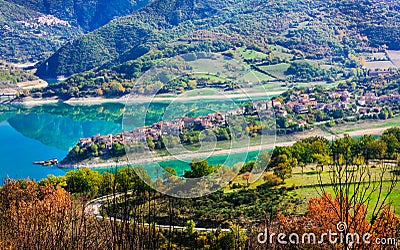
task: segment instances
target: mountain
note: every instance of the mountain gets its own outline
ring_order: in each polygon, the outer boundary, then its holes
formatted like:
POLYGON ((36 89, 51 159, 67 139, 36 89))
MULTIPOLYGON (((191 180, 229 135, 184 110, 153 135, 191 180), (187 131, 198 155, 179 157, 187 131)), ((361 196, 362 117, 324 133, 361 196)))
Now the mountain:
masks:
POLYGON ((86 31, 91 31, 104 25, 117 16, 123 16, 131 13, 147 4, 149 0, 50 0, 6 0, 9 2, 20 5, 38 12, 54 16, 62 20, 68 21, 73 25, 81 28, 86 31))
POLYGON ((51 15, 46 15, 15 4, 0 0, 0 59, 4 59, 8 61, 17 62, 36 61, 45 59, 58 49, 64 43, 77 36, 82 34, 82 31, 72 26, 69 22, 61 20, 51 15))
POLYGON ((115 19, 108 24, 64 46, 38 67, 38 75, 45 77, 63 75, 67 76, 96 68, 110 68, 127 61, 136 59, 142 55, 165 49, 180 43, 182 39, 190 44, 194 37, 201 39, 197 37, 200 32, 205 30, 217 35, 222 33, 228 37, 238 37, 241 41, 253 43, 261 49, 268 50, 270 45, 280 45, 286 48, 301 51, 308 58, 318 58, 338 56, 347 56, 350 51, 361 51, 386 45, 393 49, 400 49, 400 32, 399 34, 400 17, 399 4, 393 1, 371 0, 333 0, 329 1, 321 0, 289 0, 285 1, 237 0, 156 0, 133 14, 115 19))
POLYGON ((77 37, 91 31, 104 25, 117 16, 123 16, 132 13, 147 4, 149 0, 81 0, 0 0, 0 59, 15 62, 35 62, 43 60, 47 58, 63 45, 77 37))
POLYGON ((38 68, 38 75, 45 77, 54 77, 60 75, 70 75, 78 72, 85 71, 104 64, 127 53, 132 54, 126 59, 134 59, 148 52, 148 45, 168 40, 168 35, 173 36, 178 34, 166 34, 164 30, 170 30, 184 20, 194 19, 198 16, 194 11, 194 0, 179 0, 175 2, 170 1, 164 1, 154 2, 131 15, 113 20, 108 24, 64 46, 53 55, 44 63, 38 68))

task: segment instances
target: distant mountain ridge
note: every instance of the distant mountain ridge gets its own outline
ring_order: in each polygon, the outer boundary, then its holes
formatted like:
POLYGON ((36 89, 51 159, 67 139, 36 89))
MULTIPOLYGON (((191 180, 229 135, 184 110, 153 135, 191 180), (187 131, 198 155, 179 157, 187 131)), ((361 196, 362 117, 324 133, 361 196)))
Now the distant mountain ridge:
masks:
POLYGON ((73 25, 81 28, 86 31, 91 31, 104 25, 115 17, 127 15, 142 7, 147 4, 149 0, 5 0, 7 1, 44 14, 49 14, 63 20, 68 21, 73 25))
POLYGON ((35 62, 43 60, 47 58, 64 44, 86 33, 96 29, 104 25, 114 18, 120 16, 130 14, 147 4, 149 0, 0 0, 0 59, 16 63, 35 62))
POLYGON ((50 15, 46 15, 15 4, 0 0, 0 59, 6 60, 12 62, 25 62, 30 61, 32 62, 45 59, 62 45, 71 39, 83 34, 81 29, 72 26, 69 22, 62 20, 50 15))
MULTIPOLYGON (((207 13, 213 13, 216 11, 207 5, 198 6, 202 11, 195 12, 195 0, 179 0, 175 1, 167 0, 161 1, 153 2, 141 9, 131 15, 115 19, 106 25, 64 46, 49 58, 46 62, 41 64, 38 69, 38 75, 45 77, 55 77, 61 75, 69 75, 101 66, 106 63, 121 56, 125 56, 127 60, 131 60, 141 56, 149 51, 150 47, 161 42, 165 42, 177 36, 182 35, 182 31, 174 30, 174 27, 178 27, 183 22, 190 20, 195 20, 204 18, 207 13)), ((184 29, 191 29, 189 26, 184 29)))

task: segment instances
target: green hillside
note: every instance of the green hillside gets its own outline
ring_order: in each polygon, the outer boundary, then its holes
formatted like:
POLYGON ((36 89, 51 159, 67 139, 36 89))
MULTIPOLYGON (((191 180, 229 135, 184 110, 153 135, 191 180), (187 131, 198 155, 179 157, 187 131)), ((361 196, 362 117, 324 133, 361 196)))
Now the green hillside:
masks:
POLYGON ((147 52, 144 48, 153 46, 158 43, 165 42, 184 34, 188 30, 196 28, 193 24, 187 24, 194 20, 204 18, 208 12, 212 12, 215 10, 204 6, 200 7, 201 11, 195 11, 194 0, 179 0, 177 1, 161 1, 155 2, 136 12, 132 15, 117 19, 102 27, 70 43, 63 47, 38 68, 38 74, 44 77, 54 77, 58 75, 69 75, 98 67, 108 62, 121 56, 125 58, 123 61, 135 59, 147 52), (186 27, 179 25, 186 21, 186 27), (182 28, 182 31, 175 29, 177 27, 182 28))
POLYGON ((157 0, 131 15, 119 18, 63 47, 39 68, 38 75, 45 76, 70 75, 99 67, 109 68, 141 56, 148 49, 162 50, 176 43, 190 43, 194 41, 211 39, 195 36, 201 31, 207 30, 213 34, 224 34, 228 37, 252 44, 262 50, 268 51, 271 45, 279 45, 292 50, 296 50, 309 59, 331 58, 335 57, 339 60, 347 57, 348 53, 353 51, 360 52, 375 47, 386 45, 394 49, 400 48, 399 41, 400 36, 399 32, 393 32, 394 27, 398 27, 400 20, 398 4, 394 2, 388 5, 379 0, 339 1, 303 1, 289 0, 284 2, 252 0, 241 1, 233 0, 216 1, 212 0, 157 0))
POLYGON ((82 33, 79 29, 71 27, 68 23, 51 16, 46 16, 42 14, 20 6, 0 0, 0 59, 3 59, 14 62, 21 62, 42 60, 49 56, 59 48, 64 43, 82 33))

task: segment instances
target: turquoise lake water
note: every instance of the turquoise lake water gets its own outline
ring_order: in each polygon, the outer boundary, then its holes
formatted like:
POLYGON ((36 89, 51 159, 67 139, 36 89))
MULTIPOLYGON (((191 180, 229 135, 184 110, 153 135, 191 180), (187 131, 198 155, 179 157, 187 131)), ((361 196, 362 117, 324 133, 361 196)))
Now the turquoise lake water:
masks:
MULTIPOLYGON (((169 105, 168 101, 149 104, 136 104, 128 108, 119 103, 113 103, 93 105, 79 105, 55 104, 30 107, 16 106, 0 106, 0 136, 1 140, 0 153, 0 177, 1 183, 8 177, 15 179, 27 178, 39 180, 50 174, 59 175, 64 175, 66 171, 53 167, 44 167, 32 164, 35 161, 46 160, 54 158, 63 159, 80 138, 103 134, 117 133, 143 124, 122 124, 124 113, 133 116, 141 116, 146 109, 147 111, 144 124, 151 124, 165 118, 165 113, 169 105)), ((202 101, 197 101, 181 103, 168 112, 168 119, 184 115, 195 116, 206 114, 216 110, 226 111, 236 107, 231 104, 218 101, 202 101)), ((160 162, 160 166, 173 166, 179 174, 190 168, 187 162, 174 161, 160 162)), ((207 159, 211 164, 224 163, 227 156, 218 156, 207 159)), ((247 157, 240 154, 231 156, 239 160, 246 159, 252 159, 256 158, 256 153, 250 153, 247 157)), ((248 100, 235 100, 236 105, 248 102, 248 100)))

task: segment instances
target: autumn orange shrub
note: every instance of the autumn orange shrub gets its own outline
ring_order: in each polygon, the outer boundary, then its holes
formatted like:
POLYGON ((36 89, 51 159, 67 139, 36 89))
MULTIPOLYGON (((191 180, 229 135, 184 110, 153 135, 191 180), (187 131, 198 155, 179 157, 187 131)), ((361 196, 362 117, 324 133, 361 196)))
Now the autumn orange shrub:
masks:
POLYGON ((61 241, 65 234, 66 228, 64 220, 70 216, 73 208, 73 202, 71 196, 63 189, 59 187, 47 186, 39 186, 33 181, 26 180, 22 181, 7 181, 0 191, 0 216, 1 230, 0 238, 2 242, 1 248, 11 246, 20 249, 29 249, 32 245, 53 246, 57 245, 56 241, 61 241))
POLYGON ((98 222, 85 211, 85 206, 77 204, 69 193, 59 186, 54 187, 53 185, 40 186, 35 181, 25 180, 14 181, 8 180, 0 190, 0 249, 87 249, 88 246, 95 243, 97 247, 101 246, 100 236, 105 230, 97 230, 98 222))
POLYGON ((277 244, 277 249, 373 249, 397 249, 395 244, 391 243, 384 246, 376 244, 376 240, 384 239, 386 240, 399 239, 399 232, 400 218, 392 212, 389 206, 384 207, 378 217, 370 221, 367 218, 367 206, 363 204, 358 204, 352 205, 347 197, 337 197, 334 199, 330 194, 324 194, 319 198, 314 198, 309 201, 308 213, 304 216, 299 217, 295 216, 291 216, 287 217, 282 215, 278 216, 276 227, 272 231, 277 234, 283 233, 288 236, 294 233, 301 236, 305 234, 312 233, 317 236, 317 241, 320 241, 323 234, 331 232, 338 235, 337 243, 333 244, 329 240, 327 234, 322 243, 312 244, 308 244, 308 236, 305 244, 291 244, 289 241, 287 245, 281 245, 277 244), (352 244, 352 238, 355 234, 359 234, 359 242, 356 236, 352 244), (348 242, 345 241, 348 234, 350 238, 348 242), (365 235, 368 242, 364 242, 363 237, 365 235), (343 234, 343 241, 339 238, 343 234))
POLYGON ((0 249, 52 249, 56 250, 69 249, 79 250, 94 249, 153 249, 155 245, 161 242, 162 235, 154 227, 151 231, 147 226, 141 226, 137 223, 130 223, 129 219, 119 222, 114 219, 104 218, 100 219, 93 216, 90 205, 83 195, 74 197, 60 186, 46 185, 42 186, 31 180, 8 180, 0 190, 0 249))

